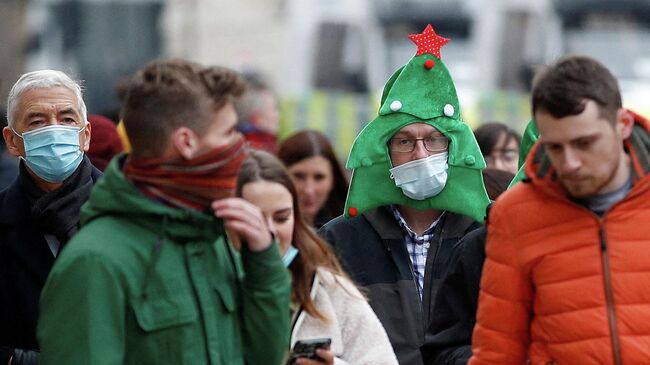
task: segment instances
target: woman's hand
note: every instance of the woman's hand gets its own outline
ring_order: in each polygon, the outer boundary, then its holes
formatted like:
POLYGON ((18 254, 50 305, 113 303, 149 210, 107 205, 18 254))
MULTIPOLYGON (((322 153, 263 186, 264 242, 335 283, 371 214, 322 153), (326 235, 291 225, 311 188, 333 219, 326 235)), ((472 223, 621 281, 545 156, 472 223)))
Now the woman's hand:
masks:
POLYGON ((299 358, 296 360, 296 364, 301 365, 334 365, 334 354, 332 350, 318 349, 317 348, 316 353, 322 360, 322 361, 305 358, 299 358))
POLYGON ((269 247, 272 243, 272 237, 266 222, 260 209, 256 206, 241 198, 227 198, 212 202, 212 206, 215 216, 223 219, 226 228, 237 233, 240 237, 247 245, 249 250, 255 252, 262 251, 269 247))

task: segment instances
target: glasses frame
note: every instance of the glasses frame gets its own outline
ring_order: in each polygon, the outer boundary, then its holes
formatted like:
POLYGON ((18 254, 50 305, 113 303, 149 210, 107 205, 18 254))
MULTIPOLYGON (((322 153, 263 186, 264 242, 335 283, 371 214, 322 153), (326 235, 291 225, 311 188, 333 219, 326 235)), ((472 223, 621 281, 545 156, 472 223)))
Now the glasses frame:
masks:
POLYGON ((389 151, 393 152, 402 153, 412 153, 415 149, 418 141, 422 141, 422 143, 426 151, 433 153, 447 151, 449 147, 449 138, 442 136, 437 136, 433 137, 429 136, 424 138, 416 138, 394 137, 388 140, 388 145, 389 151), (410 151, 402 150, 395 149, 392 143, 395 140, 410 140, 414 142, 410 151), (442 140, 443 138, 446 142, 446 146, 442 149, 431 150, 427 148, 426 139, 442 140))

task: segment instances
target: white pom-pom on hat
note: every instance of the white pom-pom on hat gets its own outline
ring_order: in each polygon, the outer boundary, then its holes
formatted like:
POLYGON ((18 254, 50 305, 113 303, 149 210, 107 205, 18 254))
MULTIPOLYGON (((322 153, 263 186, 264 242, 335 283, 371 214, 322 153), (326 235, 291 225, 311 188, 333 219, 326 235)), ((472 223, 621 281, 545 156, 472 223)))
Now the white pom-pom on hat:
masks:
POLYGON ((446 104, 443 109, 444 116, 451 117, 454 115, 454 107, 450 104, 446 104))
POLYGON ((394 100, 390 105, 390 109, 395 112, 400 110, 402 107, 402 103, 398 100, 394 100))

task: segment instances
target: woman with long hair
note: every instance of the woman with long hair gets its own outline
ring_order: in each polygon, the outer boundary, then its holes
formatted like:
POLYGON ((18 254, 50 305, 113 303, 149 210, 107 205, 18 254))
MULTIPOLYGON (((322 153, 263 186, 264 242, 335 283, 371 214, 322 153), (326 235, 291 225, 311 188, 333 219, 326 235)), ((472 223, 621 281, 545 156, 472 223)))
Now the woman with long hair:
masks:
POLYGON ((295 183, 299 199, 299 203, 303 217, 311 227, 319 228, 330 220, 342 214, 348 189, 348 179, 345 171, 337 159, 330 142, 324 134, 311 130, 304 130, 296 133, 283 141, 279 147, 278 156, 287 168, 295 183))
POLYGON ((398 364, 384 329, 364 297, 344 272, 333 251, 304 221, 300 214, 297 192, 287 170, 277 158, 263 151, 251 151, 241 168, 235 194, 252 203, 261 209, 271 231, 279 242, 283 260, 292 274, 292 323, 291 346, 299 340, 319 338, 331 338, 330 350, 318 350, 317 354, 323 361, 300 358, 296 364, 398 364))

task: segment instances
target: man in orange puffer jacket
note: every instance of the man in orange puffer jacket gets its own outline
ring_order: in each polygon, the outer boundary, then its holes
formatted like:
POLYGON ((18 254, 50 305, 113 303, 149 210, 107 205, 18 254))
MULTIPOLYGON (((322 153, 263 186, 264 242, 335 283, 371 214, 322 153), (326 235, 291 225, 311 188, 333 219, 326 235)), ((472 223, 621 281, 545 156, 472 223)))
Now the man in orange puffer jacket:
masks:
POLYGON ((483 271, 470 365, 504 364, 650 364, 650 226, 650 139, 650 123, 638 115, 623 109, 617 81, 603 65, 587 57, 567 57, 541 72, 534 81, 532 101, 533 113, 541 134, 527 159, 526 180, 500 197, 493 206, 488 221, 487 257, 483 271))

